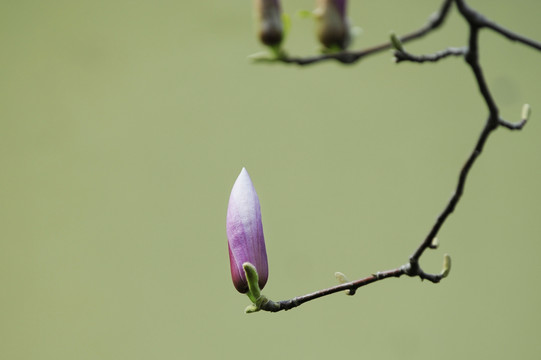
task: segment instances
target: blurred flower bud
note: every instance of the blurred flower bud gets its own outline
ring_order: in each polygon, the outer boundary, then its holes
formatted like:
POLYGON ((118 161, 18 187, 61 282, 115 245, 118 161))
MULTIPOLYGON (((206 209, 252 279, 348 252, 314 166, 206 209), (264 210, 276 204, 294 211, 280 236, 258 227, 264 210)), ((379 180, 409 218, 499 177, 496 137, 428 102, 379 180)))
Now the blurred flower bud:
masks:
POLYGON ((243 168, 236 181, 232 189, 228 205, 226 225, 230 262, 231 274, 234 286, 240 293, 248 293, 248 285, 243 263, 251 263, 257 272, 259 286, 262 290, 267 281, 268 275, 268 265, 261 216, 259 199, 249 175, 245 168, 243 168))
POLYGON ((320 42, 328 49, 336 49, 343 50, 347 48, 351 41, 350 25, 346 15, 347 0, 318 0, 316 10, 314 11, 318 24, 317 34, 320 42))
POLYGON ((262 43, 268 46, 274 47, 279 46, 283 39, 283 27, 281 13, 281 8, 279 0, 256 0, 256 8, 260 23, 259 33, 259 37, 262 43))

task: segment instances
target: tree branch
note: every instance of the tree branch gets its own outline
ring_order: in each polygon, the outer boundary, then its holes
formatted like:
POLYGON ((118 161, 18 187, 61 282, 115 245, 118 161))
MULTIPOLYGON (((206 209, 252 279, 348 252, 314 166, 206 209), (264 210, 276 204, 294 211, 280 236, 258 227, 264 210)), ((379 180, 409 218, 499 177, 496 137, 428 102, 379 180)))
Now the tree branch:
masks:
POLYGON ((402 267, 396 269, 380 272, 371 275, 365 278, 350 282, 334 286, 330 288, 319 290, 315 292, 300 296, 287 300, 276 302, 267 299, 263 299, 260 309, 265 311, 276 312, 283 310, 289 310, 309 301, 342 291, 349 291, 353 292, 359 288, 375 282, 393 277, 399 277, 407 273, 402 267))
MULTIPOLYGON (((370 55, 376 54, 392 48, 391 42, 386 42, 381 44, 368 48, 357 51, 346 51, 330 54, 324 54, 316 56, 306 57, 291 57, 284 55, 275 59, 264 59, 265 62, 272 61, 277 61, 290 64, 295 64, 303 66, 312 64, 328 60, 335 60, 345 64, 353 64, 370 55)), ((449 12, 453 0, 444 0, 440 8, 440 10, 430 16, 428 22, 422 27, 416 31, 410 33, 399 37, 401 42, 405 43, 422 37, 432 31, 438 28, 443 24, 445 19, 449 12)))
MULTIPOLYGON (((459 173, 458 180, 453 194, 419 246, 410 257, 408 263, 395 269, 380 272, 361 279, 345 283, 288 300, 275 302, 262 297, 259 302, 257 310, 262 310, 274 312, 292 309, 306 302, 341 291, 348 290, 348 295, 353 295, 356 289, 384 279, 406 275, 437 283, 449 274, 450 266, 450 257, 445 254, 442 272, 438 274, 425 273, 419 264, 419 260, 427 248, 437 249, 437 234, 449 216, 455 209, 463 194, 468 176, 476 160, 482 152, 490 134, 500 126, 513 130, 521 130, 527 122, 530 112, 530 105, 524 105, 521 120, 517 123, 510 123, 499 117, 499 110, 485 79, 479 59, 479 31, 483 28, 488 28, 495 31, 509 39, 520 42, 541 51, 541 44, 505 29, 490 21, 466 4, 465 0, 444 1, 439 12, 435 14, 424 28, 401 38, 399 42, 395 42, 397 62, 408 61, 420 63, 430 61, 434 62, 449 56, 463 56, 473 75, 488 111, 488 116, 472 151, 466 160, 459 173), (431 55, 415 56, 404 51, 400 43, 417 38, 440 26, 443 22, 448 12, 452 2, 456 3, 459 12, 469 25, 468 47, 449 48, 431 55)), ((356 53, 341 53, 310 58, 284 58, 279 60, 286 63, 290 62, 303 65, 329 59, 333 59, 346 63, 352 63, 369 54, 375 53, 392 46, 390 42, 356 53)))

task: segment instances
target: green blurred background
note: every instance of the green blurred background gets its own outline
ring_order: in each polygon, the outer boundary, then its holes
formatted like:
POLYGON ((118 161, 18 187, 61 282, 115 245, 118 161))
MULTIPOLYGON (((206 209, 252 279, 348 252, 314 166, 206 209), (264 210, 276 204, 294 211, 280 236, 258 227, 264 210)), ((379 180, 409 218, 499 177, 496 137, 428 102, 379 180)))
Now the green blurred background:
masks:
MULTIPOLYGON (((225 215, 230 190, 243 165, 248 169, 260 196, 271 274, 264 294, 277 301, 336 284, 332 273, 340 270, 352 279, 401 265, 422 240, 453 191, 458 172, 482 128, 487 113, 470 72, 461 59, 449 59, 436 65, 392 64, 390 52, 371 57, 352 67, 330 62, 308 67, 251 64, 246 56, 262 49, 254 35, 253 7, 250 1, 20 1, 0 1, 0 200, 0 359, 275 359, 279 358, 454 359, 460 358, 539 359, 541 352, 539 337, 541 287, 539 283, 541 148, 541 53, 486 32, 481 35, 481 54, 486 76, 506 120, 518 121, 523 102, 531 102, 534 116, 523 132, 496 131, 472 172, 463 200, 440 233, 441 248, 422 257, 422 265, 429 271, 439 272, 444 252, 453 255, 452 275, 438 286, 407 278, 387 280, 362 289, 352 298, 339 293, 307 304, 290 312, 243 315, 248 299, 235 291, 230 278, 225 231, 225 215)), ((353 46, 360 48, 385 41, 391 29, 400 34, 420 27, 441 1, 393 1, 351 1, 351 20, 365 30, 353 46)), ((541 41, 540 1, 473 1, 469 3, 502 25, 541 41)), ((416 54, 466 44, 466 25, 454 10, 443 29, 406 47, 416 54)), ((293 28, 285 47, 293 54, 308 55, 317 51, 312 22, 293 17, 293 28)), ((287 13, 313 8, 313 1, 283 1, 287 13)))

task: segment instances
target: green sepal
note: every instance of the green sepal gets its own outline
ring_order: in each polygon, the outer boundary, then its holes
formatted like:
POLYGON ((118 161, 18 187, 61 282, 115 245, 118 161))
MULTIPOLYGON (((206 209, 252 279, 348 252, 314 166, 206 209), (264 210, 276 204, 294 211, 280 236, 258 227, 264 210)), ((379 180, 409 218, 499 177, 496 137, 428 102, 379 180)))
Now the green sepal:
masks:
POLYGON ((281 44, 280 44, 278 45, 277 45, 269 47, 273 56, 273 60, 278 60, 286 57, 286 55, 285 51, 281 48, 281 44))
POLYGON ((391 43, 392 45, 397 51, 404 52, 404 48, 402 43, 393 31, 390 36, 391 43))
POLYGON ((282 13, 281 16, 283 31, 282 43, 288 35, 291 29, 291 19, 289 15, 285 13, 282 13))
POLYGON ((278 45, 273 47, 268 47, 270 51, 263 51, 252 54, 248 56, 248 60, 249 59, 255 62, 268 62, 270 63, 279 61, 279 60, 287 57, 286 52, 278 45))
POLYGON ((274 61, 276 60, 272 57, 270 55, 268 51, 263 51, 259 52, 249 55, 248 58, 255 61, 274 61))
POLYGON ((272 302, 273 301, 269 301, 264 295, 261 295, 257 300, 256 302, 250 305, 245 308, 245 313, 252 313, 257 312, 261 310, 261 307, 270 302, 271 304, 272 302))
POLYGON ((248 262, 246 262, 242 265, 245 273, 248 285, 248 290, 247 295, 254 304, 256 303, 261 296, 261 293, 258 281, 259 281, 258 276, 257 270, 256 270, 255 266, 248 262))
POLYGON ((260 308, 255 305, 256 304, 252 304, 248 306, 247 306, 244 311, 247 314, 256 312, 260 311, 260 308))
POLYGON ((338 53, 344 51, 341 47, 335 44, 330 47, 331 48, 323 47, 320 51, 324 54, 333 54, 338 53))
POLYGON ((315 15, 313 11, 305 10, 300 10, 297 12, 297 16, 303 19, 315 18, 315 15))

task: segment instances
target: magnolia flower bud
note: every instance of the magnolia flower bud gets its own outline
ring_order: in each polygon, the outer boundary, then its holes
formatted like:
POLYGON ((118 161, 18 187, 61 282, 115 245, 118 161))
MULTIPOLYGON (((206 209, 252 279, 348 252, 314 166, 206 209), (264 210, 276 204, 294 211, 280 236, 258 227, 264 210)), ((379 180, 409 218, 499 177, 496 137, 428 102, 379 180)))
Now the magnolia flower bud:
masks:
POLYGON ((259 278, 258 283, 261 290, 267 282, 268 274, 268 265, 261 216, 259 199, 249 175, 245 168, 243 168, 236 181, 232 189, 228 205, 226 225, 230 262, 231 274, 234 286, 239 292, 244 293, 248 292, 248 285, 243 264, 248 262, 254 266, 257 272, 259 278))
POLYGON ((317 7, 314 13, 318 23, 318 27, 317 34, 320 42, 328 49, 338 49, 343 50, 347 48, 351 41, 350 26, 346 14, 347 0, 317 0, 317 7))
POLYGON ((259 37, 262 43, 268 46, 277 46, 283 41, 283 27, 281 15, 281 9, 279 0, 256 0, 256 8, 260 23, 259 33, 259 37))

